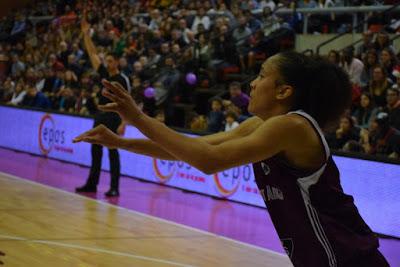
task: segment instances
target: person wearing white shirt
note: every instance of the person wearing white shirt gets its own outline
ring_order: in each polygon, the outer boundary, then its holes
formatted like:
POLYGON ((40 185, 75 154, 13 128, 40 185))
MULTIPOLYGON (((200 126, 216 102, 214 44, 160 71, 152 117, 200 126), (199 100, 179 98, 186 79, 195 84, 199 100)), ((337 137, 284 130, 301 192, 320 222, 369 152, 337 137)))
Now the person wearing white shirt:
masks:
POLYGON ((227 112, 227 114, 225 116, 225 132, 232 130, 240 125, 239 124, 237 121, 237 115, 233 112, 227 112))
POLYGON ((24 90, 24 83, 22 82, 18 82, 15 88, 15 90, 13 94, 11 99, 8 104, 15 105, 19 105, 23 100, 26 94, 26 90, 24 90))
POLYGON ((276 7, 276 5, 274 1, 272 0, 262 0, 260 3, 260 9, 264 9, 265 7, 269 7, 271 11, 274 11, 276 7))
POLYGON ((343 59, 340 65, 348 74, 350 78, 350 81, 354 84, 361 85, 361 77, 364 67, 364 65, 362 61, 354 57, 354 48, 350 47, 346 48, 343 52, 343 59))
POLYGON ((202 7, 200 7, 197 12, 197 14, 192 24, 191 30, 197 34, 198 32, 198 25, 201 24, 204 26, 205 30, 209 30, 211 22, 209 17, 207 16, 204 8, 202 7))

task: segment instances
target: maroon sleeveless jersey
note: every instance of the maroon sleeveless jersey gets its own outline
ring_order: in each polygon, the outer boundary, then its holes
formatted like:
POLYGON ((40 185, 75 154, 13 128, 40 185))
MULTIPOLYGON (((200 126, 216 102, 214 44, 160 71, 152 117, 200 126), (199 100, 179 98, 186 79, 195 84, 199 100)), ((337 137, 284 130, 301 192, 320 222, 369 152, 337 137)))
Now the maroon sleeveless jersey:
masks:
POLYGON ((314 128, 319 136, 326 152, 326 163, 318 170, 311 173, 292 168, 276 156, 253 164, 254 173, 257 185, 262 195, 271 218, 286 252, 296 267, 323 267, 350 266, 349 264, 359 257, 363 257, 376 251, 379 245, 378 239, 361 217, 354 203, 352 197, 344 193, 340 183, 338 169, 330 154, 329 148, 321 130, 315 120, 303 111, 291 112, 306 118, 314 128))

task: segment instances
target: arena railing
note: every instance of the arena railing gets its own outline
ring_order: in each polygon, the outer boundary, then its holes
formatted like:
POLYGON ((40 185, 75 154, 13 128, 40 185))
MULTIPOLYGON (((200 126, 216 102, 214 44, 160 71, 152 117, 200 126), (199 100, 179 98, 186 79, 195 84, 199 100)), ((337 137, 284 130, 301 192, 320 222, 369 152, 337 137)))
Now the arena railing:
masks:
POLYGON ((348 30, 333 37, 323 42, 317 46, 316 50, 316 54, 319 55, 320 53, 321 47, 322 47, 347 34, 351 31, 354 33, 356 32, 354 31, 362 25, 364 25, 364 31, 368 30, 367 29, 367 24, 369 19, 373 17, 385 15, 391 11, 400 10, 400 2, 395 5, 391 6, 363 7, 359 7, 354 9, 352 8, 348 8, 353 11, 353 18, 357 18, 357 12, 364 12, 365 16, 363 20, 358 23, 356 22, 358 21, 353 19, 353 24, 348 30), (368 13, 374 11, 378 12, 378 13, 372 16, 368 15, 368 13), (365 11, 368 10, 370 11, 365 11))
MULTIPOLYGON (((400 159, 393 159, 383 156, 374 156, 366 154, 333 150, 334 155, 358 159, 374 161, 385 163, 394 164, 400 164, 400 159)), ((58 114, 76 117, 89 118, 93 118, 93 116, 84 115, 73 113, 64 112, 53 110, 44 109, 27 107, 17 106, 0 103, 0 106, 10 107, 25 110, 44 112, 54 114, 58 114)), ((193 131, 189 129, 176 127, 169 127, 179 132, 184 133, 196 135, 207 135, 212 133, 204 131, 203 132, 193 131)))

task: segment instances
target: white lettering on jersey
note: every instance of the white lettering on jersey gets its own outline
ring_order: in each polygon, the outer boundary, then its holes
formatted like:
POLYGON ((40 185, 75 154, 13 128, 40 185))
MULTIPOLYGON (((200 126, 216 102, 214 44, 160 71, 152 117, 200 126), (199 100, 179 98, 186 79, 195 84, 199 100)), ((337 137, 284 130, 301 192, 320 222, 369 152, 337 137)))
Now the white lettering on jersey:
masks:
POLYGON ((284 197, 282 191, 278 188, 271 186, 267 185, 266 188, 267 189, 261 189, 260 192, 264 200, 264 201, 279 200, 284 200, 284 197))
POLYGON ((270 169, 268 165, 263 162, 261 162, 261 166, 264 173, 264 175, 268 175, 270 173, 270 169))

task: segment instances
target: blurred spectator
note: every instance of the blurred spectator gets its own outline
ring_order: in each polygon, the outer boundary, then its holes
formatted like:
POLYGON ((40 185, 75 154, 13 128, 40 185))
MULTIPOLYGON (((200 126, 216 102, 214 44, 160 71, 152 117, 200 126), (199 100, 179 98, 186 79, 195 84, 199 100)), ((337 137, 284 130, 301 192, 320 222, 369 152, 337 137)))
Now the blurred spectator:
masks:
POLYGON ((7 102, 10 101, 13 94, 14 93, 15 83, 11 78, 12 77, 8 77, 3 83, 1 86, 0 91, 0 95, 1 99, 3 102, 7 102))
POLYGON ((256 17, 255 17, 251 11, 252 10, 245 10, 244 13, 245 19, 246 17, 247 24, 252 33, 254 33, 257 31, 262 29, 262 22, 256 17))
POLYGON ((396 66, 393 72, 392 71, 392 75, 396 78, 395 82, 397 82, 393 85, 393 89, 394 88, 400 89, 400 66, 396 66))
POLYGON ((159 29, 159 28, 162 23, 162 17, 159 10, 157 9, 155 9, 150 12, 151 21, 150 19, 149 28, 150 30, 154 30, 159 29))
POLYGON ((217 38, 214 39, 212 44, 213 48, 213 53, 212 58, 215 60, 212 60, 212 65, 214 66, 223 62, 234 64, 236 63, 236 49, 234 40, 232 36, 228 30, 228 26, 224 25, 220 27, 220 32, 217 38))
POLYGON ((248 110, 247 110, 249 102, 250 99, 248 95, 243 92, 242 93, 241 84, 238 82, 231 82, 229 86, 230 99, 229 101, 225 101, 224 105, 229 105, 230 102, 240 109, 243 115, 248 115, 248 110))
POLYGON ((10 102, 9 100, 8 104, 15 105, 19 105, 23 101, 26 94, 27 93, 25 89, 25 85, 23 81, 19 81, 15 87, 15 90, 12 96, 10 102))
POLYGON ((272 0, 261 0, 259 3, 259 8, 261 9, 268 8, 272 11, 274 11, 276 7, 276 5, 274 1, 272 0))
POLYGON ((374 49, 373 37, 373 33, 371 31, 367 31, 362 34, 363 42, 360 46, 357 47, 356 53, 356 57, 364 61, 367 53, 370 49, 374 49))
POLYGON ((264 32, 260 30, 254 33, 248 40, 250 48, 246 50, 248 51, 247 58, 247 67, 245 63, 245 58, 241 60, 242 64, 245 64, 241 67, 248 70, 251 72, 255 72, 255 67, 257 59, 258 60, 264 60, 266 59, 268 50, 266 38, 264 36, 264 32))
POLYGON ((193 22, 191 28, 192 31, 197 34, 199 31, 199 24, 203 25, 203 26, 205 30, 209 30, 211 25, 211 21, 209 17, 209 16, 206 15, 206 12, 204 8, 203 7, 199 7, 196 13, 196 17, 195 17, 193 22))
POLYGON ((43 93, 38 91, 35 86, 29 86, 29 87, 25 96, 21 104, 23 106, 35 108, 47 109, 51 107, 51 104, 49 100, 43 93))
POLYGON ((353 47, 349 47, 343 50, 343 58, 341 64, 340 64, 343 69, 348 73, 350 77, 350 81, 354 84, 359 85, 361 85, 361 75, 363 71, 364 67, 364 65, 362 61, 354 57, 354 49, 353 47))
POLYGON ((357 141, 360 139, 360 129, 354 125, 354 123, 351 117, 349 116, 345 116, 341 118, 339 126, 334 133, 327 135, 327 140, 331 148, 336 149, 342 149, 344 145, 348 142, 352 140, 357 141))
POLYGON ((225 131, 229 131, 239 126, 239 123, 237 121, 237 117, 236 113, 232 112, 227 112, 225 116, 225 131))
POLYGON ((395 54, 392 50, 388 48, 383 48, 380 55, 380 61, 381 65, 385 68, 387 75, 388 73, 388 78, 392 81, 390 82, 394 82, 396 81, 396 77, 392 74, 393 71, 395 66, 397 66, 398 62, 398 61, 395 54))
POLYGON ((24 72, 26 68, 25 64, 21 61, 18 54, 13 54, 11 57, 11 63, 12 61, 11 69, 11 73, 12 77, 21 77, 23 72, 24 72))
POLYGON ((239 23, 238 27, 233 31, 233 35, 232 35, 235 41, 237 49, 238 47, 239 49, 242 45, 246 44, 245 43, 252 33, 251 29, 247 26, 247 21, 245 16, 240 16, 238 19, 238 23, 239 23))
POLYGON ((65 64, 66 69, 71 71, 73 72, 75 76, 80 77, 83 71, 83 69, 81 65, 79 63, 76 57, 76 55, 71 53, 72 54, 68 55, 66 65, 65 64))
POLYGON ((328 55, 327 59, 332 63, 336 65, 339 65, 341 61, 339 52, 336 50, 330 50, 328 54, 328 55))
POLYGON ((198 44, 195 48, 194 52, 194 56, 197 61, 197 66, 198 64, 199 68, 205 69, 209 66, 211 53, 211 46, 205 34, 200 34, 199 37, 198 44))
POLYGON ((399 89, 395 88, 389 88, 387 91, 386 96, 387 104, 383 109, 384 112, 388 114, 390 126, 395 128, 400 131, 400 93, 399 89))
POLYGON ((394 49, 393 47, 390 43, 390 38, 388 34, 386 32, 382 31, 378 33, 374 44, 375 48, 379 55, 384 48, 387 48, 393 51, 394 53, 394 49))
POLYGON ((97 106, 94 99, 89 90, 85 89, 82 89, 80 94, 75 104, 75 110, 78 114, 85 115, 95 115, 97 112, 97 106))
POLYGON ((392 86, 391 82, 388 80, 387 75, 385 68, 384 68, 380 66, 375 66, 373 69, 372 78, 369 84, 368 89, 376 105, 382 107, 386 105, 386 90, 392 86))
MULTIPOLYGON (((56 109, 62 112, 65 112, 74 113, 75 109, 76 101, 76 99, 73 92, 71 88, 67 87, 66 87, 60 91, 58 102, 57 100, 58 106, 57 105, 56 109)), ((91 114, 94 114, 92 113, 88 112, 91 114)))
POLYGON ((214 98, 211 102, 211 110, 208 115, 208 131, 211 132, 218 132, 222 130, 224 119, 223 106, 222 99, 218 98, 214 98))
POLYGON ((369 128, 370 124, 374 118, 378 111, 378 110, 375 106, 370 94, 371 93, 365 92, 361 95, 360 102, 360 106, 357 108, 353 114, 356 120, 357 125, 362 128, 367 129, 369 128))
MULTIPOLYGON (((273 9, 268 6, 267 6, 263 8, 262 19, 262 24, 263 22, 262 29, 263 31, 265 36, 268 36, 273 32, 277 30, 281 27, 280 23, 280 19, 274 14, 272 13, 274 9, 273 9)), ((272 2, 274 1, 269 1, 272 2)))
POLYGON ((389 121, 389 117, 387 113, 379 112, 371 125, 370 131, 364 130, 361 133, 361 140, 366 153, 373 155, 377 155, 388 156, 392 158, 399 158, 400 152, 400 132, 394 128, 390 126, 389 121))
POLYGON ((371 49, 366 52, 366 55, 363 61, 364 63, 364 68, 361 77, 361 86, 365 87, 366 86, 367 86, 372 78, 373 68, 379 64, 378 55, 375 49, 371 49))

